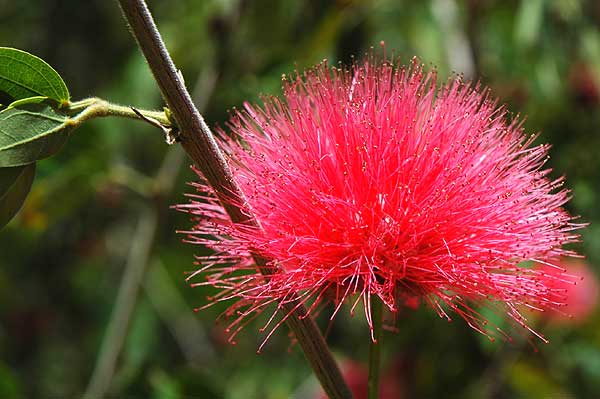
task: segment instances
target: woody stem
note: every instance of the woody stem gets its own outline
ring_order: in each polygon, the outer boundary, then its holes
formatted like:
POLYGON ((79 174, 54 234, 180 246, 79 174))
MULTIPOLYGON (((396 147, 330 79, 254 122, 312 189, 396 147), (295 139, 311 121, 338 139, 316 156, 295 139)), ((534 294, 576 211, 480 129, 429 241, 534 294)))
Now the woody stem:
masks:
MULTIPOLYGON (((244 204, 244 198, 211 131, 193 103, 180 74, 176 68, 166 48, 152 16, 144 0, 119 0, 121 7, 141 50, 146 58, 163 96, 178 125, 180 132, 179 138, 184 149, 216 192, 232 222, 260 228, 259 224, 255 218, 242 210, 237 204, 244 204)), ((350 399, 351 394, 323 337, 315 323, 307 314, 306 308, 299 303, 298 301, 289 301, 284 306, 284 310, 289 310, 288 325, 294 334, 313 370, 328 396, 333 399, 350 399)), ((261 271, 266 274, 270 274, 272 270, 268 260, 254 254, 254 258, 261 271)))

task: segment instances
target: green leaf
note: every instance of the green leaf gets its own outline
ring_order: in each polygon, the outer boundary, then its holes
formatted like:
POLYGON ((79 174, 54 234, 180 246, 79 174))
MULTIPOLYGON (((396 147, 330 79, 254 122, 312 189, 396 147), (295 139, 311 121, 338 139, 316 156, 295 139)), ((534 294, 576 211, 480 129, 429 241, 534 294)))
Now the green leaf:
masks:
POLYGON ((30 104, 36 104, 41 103, 47 100, 48 98, 49 97, 41 96, 37 96, 33 97, 30 97, 17 100, 9 104, 7 108, 15 108, 23 105, 30 104))
POLYGON ((66 105, 69 100, 69 93, 66 84, 57 72, 51 66, 41 59, 24 51, 12 48, 0 47, 0 94, 4 94, 14 101, 26 98, 39 96, 46 97, 56 101, 62 105, 66 105))
POLYGON ((4 168, 0 168, 0 199, 7 193, 26 167, 26 166, 9 167, 4 168))
POLYGON ((24 166, 16 166, 12 168, 0 168, 0 198, 10 190, 10 188, 17 179, 22 172, 26 165, 24 166))
POLYGON ((29 192, 34 179, 35 171, 35 163, 24 166, 13 168, 0 168, 0 229, 4 227, 16 214, 19 210, 24 202, 29 192))
POLYGON ((34 100, 22 104, 14 103, 8 108, 0 111, 0 167, 7 167, 25 165, 50 156, 57 152, 66 141, 70 132, 74 127, 72 120, 67 114, 57 110, 47 103, 36 103, 34 100))

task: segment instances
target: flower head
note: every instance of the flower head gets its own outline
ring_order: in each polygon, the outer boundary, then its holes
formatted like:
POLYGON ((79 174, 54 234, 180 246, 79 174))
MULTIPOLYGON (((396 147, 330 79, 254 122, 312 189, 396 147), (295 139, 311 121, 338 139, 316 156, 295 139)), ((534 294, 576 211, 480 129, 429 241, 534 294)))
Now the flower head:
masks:
MULTIPOLYGON (((400 67, 372 56, 348 69, 331 68, 325 63, 283 81, 284 99, 267 97, 262 106, 245 104, 243 110, 234 111, 228 126, 230 134, 220 131, 228 162, 245 197, 244 208, 255 216, 260 228, 230 222, 210 187, 203 182, 194 184, 198 190, 189 204, 178 207, 195 215, 196 224, 186 240, 212 248, 213 255, 198 258, 204 267, 199 270, 207 279, 191 285, 212 285, 221 291, 210 301, 235 300, 226 315, 236 316, 231 326, 233 334, 250 318, 274 302, 282 303, 298 297, 315 313, 324 303, 334 302, 332 318, 347 301, 354 308, 362 299, 368 323, 372 326, 368 303, 377 295, 393 313, 408 299, 418 297, 448 321, 453 313, 460 315, 475 329, 491 337, 499 332, 478 313, 476 305, 488 304, 521 325, 527 326, 521 307, 540 309, 561 307, 565 295, 548 282, 548 273, 522 265, 525 260, 550 264, 560 256, 573 254, 561 246, 578 238, 572 231, 579 227, 562 207, 569 197, 561 179, 551 181, 544 166, 548 145, 533 146, 534 136, 525 136, 519 120, 507 121, 507 111, 477 85, 464 84, 458 76, 438 88, 435 72, 426 72, 415 60, 410 67, 400 67), (266 277, 255 269, 251 253, 270 260, 271 272, 266 277)), ((554 266, 558 271, 554 276, 559 279, 564 269, 554 266)))

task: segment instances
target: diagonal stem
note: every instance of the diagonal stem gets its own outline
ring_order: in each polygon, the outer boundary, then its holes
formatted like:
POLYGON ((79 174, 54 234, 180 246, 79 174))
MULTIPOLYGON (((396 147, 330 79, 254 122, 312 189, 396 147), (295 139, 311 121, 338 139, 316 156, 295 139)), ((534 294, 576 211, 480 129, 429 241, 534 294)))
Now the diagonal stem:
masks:
POLYGON ((379 399, 379 387, 381 355, 382 319, 382 300, 376 295, 372 295, 370 300, 371 306, 370 313, 371 311, 372 335, 369 350, 369 363, 368 386, 368 399, 379 399))
MULTIPOLYGON (((212 133, 195 106, 166 48, 145 1, 141 0, 119 0, 121 7, 141 50, 147 61, 168 106, 176 120, 180 131, 181 144, 214 189, 231 219, 235 223, 241 223, 260 228, 259 224, 253 216, 243 212, 241 208, 233 204, 243 203, 243 194, 237 185, 212 133)), ((286 322, 294 333, 316 375, 328 396, 333 399, 342 399, 351 398, 350 392, 321 333, 312 318, 306 316, 307 310, 302 306, 298 306, 297 302, 285 305, 286 310, 293 310, 286 322)), ((255 262, 264 275, 272 272, 267 259, 254 255, 255 262)))
POLYGON ((121 282, 111 318, 101 345, 100 352, 91 379, 84 395, 84 399, 94 399, 104 397, 114 373, 118 357, 125 341, 129 325, 137 300, 140 284, 143 279, 150 255, 158 225, 157 216, 151 209, 145 209, 140 218, 134 235, 135 239, 130 250, 124 275, 121 282))

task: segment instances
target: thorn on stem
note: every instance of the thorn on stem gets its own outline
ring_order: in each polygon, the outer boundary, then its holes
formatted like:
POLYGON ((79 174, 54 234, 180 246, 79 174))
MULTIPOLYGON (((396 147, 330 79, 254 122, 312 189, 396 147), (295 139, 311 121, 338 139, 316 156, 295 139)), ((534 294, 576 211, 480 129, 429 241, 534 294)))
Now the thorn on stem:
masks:
POLYGON ((153 118, 143 115, 140 111, 133 107, 131 109, 139 118, 156 127, 157 127, 163 131, 165 135, 166 142, 169 146, 177 142, 180 142, 181 140, 179 133, 176 127, 172 126, 167 127, 157 120, 153 118))

